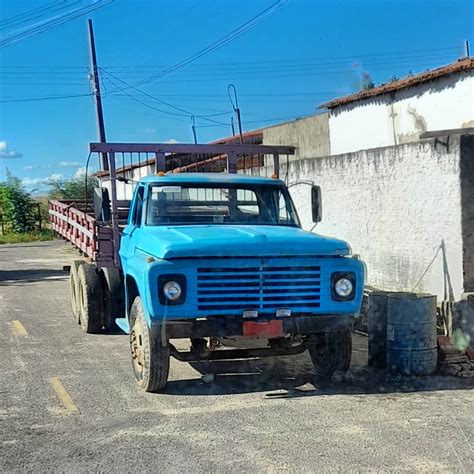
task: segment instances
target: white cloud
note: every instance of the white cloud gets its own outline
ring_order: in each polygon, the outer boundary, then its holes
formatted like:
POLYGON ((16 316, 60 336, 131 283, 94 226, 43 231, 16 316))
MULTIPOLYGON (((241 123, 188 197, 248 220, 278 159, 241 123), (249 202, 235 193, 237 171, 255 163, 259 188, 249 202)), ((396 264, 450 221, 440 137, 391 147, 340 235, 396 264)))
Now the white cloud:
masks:
POLYGON ((43 186, 47 185, 52 181, 59 181, 63 179, 64 179, 64 175, 59 173, 54 173, 49 176, 42 178, 30 178, 26 177, 21 180, 22 185, 26 187, 26 188, 30 188, 34 186, 43 186))
POLYGON ((75 167, 79 166, 79 163, 75 161, 61 161, 60 163, 59 161, 59 166, 62 167, 75 167))
POLYGON ((76 171, 74 175, 75 178, 79 178, 84 176, 86 173, 85 167, 79 167, 76 171))
POLYGON ((165 143, 170 144, 174 144, 179 143, 179 141, 175 139, 170 139, 164 142, 165 143))
POLYGON ((29 166, 25 166, 24 165, 23 170, 28 171, 30 171, 34 169, 35 168, 31 165, 27 165, 29 166))
POLYGON ((1 140, 3 141, 0 141, 0 159, 9 159, 20 158, 24 155, 14 150, 9 150, 7 142, 5 140, 1 140))
POLYGON ((23 178, 21 181, 22 185, 28 188, 29 187, 36 186, 40 184, 45 184, 44 181, 46 181, 42 178, 23 178))

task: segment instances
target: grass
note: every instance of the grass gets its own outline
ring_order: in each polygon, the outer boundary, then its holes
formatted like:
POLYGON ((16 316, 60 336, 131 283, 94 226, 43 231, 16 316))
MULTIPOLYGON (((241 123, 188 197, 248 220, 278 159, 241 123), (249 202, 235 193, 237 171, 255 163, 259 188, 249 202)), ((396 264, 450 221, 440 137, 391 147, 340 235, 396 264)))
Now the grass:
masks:
POLYGON ((55 239, 54 234, 50 230, 46 229, 45 230, 27 233, 9 233, 4 235, 0 235, 0 244, 10 244, 31 242, 38 241, 46 241, 55 239))

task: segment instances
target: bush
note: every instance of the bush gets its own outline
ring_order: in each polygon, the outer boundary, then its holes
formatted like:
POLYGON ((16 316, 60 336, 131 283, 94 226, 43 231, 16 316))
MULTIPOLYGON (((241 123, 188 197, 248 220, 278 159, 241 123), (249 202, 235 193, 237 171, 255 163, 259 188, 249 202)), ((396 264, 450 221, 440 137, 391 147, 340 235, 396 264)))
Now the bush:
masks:
POLYGON ((22 243, 38 241, 46 241, 55 239, 53 232, 47 229, 45 230, 26 233, 11 233, 4 235, 0 235, 0 244, 7 244, 22 243))
MULTIPOLYGON (((76 177, 60 180, 51 180, 48 184, 50 188, 48 195, 50 199, 69 200, 85 200, 86 195, 85 176, 76 177)), ((88 175, 87 182, 87 199, 92 202, 94 187, 98 186, 98 182, 97 178, 88 175)))
POLYGON ((27 192, 22 188, 20 180, 7 171, 7 181, 0 184, 0 204, 2 216, 6 232, 19 233, 27 233, 36 230, 36 212, 37 206, 35 202, 27 192))

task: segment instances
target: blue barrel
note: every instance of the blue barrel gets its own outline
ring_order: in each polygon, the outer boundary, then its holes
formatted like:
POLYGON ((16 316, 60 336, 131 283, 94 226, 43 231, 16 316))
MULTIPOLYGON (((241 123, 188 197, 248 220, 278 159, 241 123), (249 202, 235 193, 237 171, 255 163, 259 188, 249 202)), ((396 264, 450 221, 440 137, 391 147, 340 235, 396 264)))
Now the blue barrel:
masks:
POLYGON ((436 300, 436 296, 424 294, 402 293, 392 293, 388 295, 387 306, 388 311, 387 318, 387 366, 391 371, 406 374, 427 375, 435 372, 437 361, 436 300))

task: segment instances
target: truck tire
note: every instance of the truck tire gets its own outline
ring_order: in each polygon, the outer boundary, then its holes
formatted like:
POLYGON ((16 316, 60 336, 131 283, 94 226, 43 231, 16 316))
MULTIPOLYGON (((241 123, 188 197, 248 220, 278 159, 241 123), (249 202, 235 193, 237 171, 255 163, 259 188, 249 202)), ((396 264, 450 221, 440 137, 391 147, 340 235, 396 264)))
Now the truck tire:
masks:
POLYGON ((308 348, 315 370, 316 378, 329 379, 337 371, 346 372, 349 368, 351 360, 352 350, 352 333, 351 329, 342 329, 344 330, 335 331, 317 335, 312 337, 308 341, 308 348))
POLYGON ((83 330, 87 333, 100 333, 102 326, 102 289, 100 277, 98 273, 97 268, 94 264, 86 263, 80 265, 78 272, 79 286, 80 318, 80 322, 83 330))
POLYGON ((114 268, 103 268, 101 272, 101 277, 103 297, 103 324, 106 330, 109 331, 113 328, 116 317, 124 317, 125 313, 124 290, 123 279, 119 270, 114 268))
POLYGON ((84 262, 81 260, 75 260, 71 262, 69 279, 70 285, 70 296, 73 316, 78 325, 80 323, 80 312, 79 289, 79 283, 78 272, 79 268, 84 262))
POLYGON ((163 341, 160 335, 154 336, 148 327, 140 297, 136 297, 133 303, 130 314, 130 344, 133 370, 136 381, 141 388, 148 392, 159 392, 164 389, 168 379, 170 359, 170 349, 167 340, 163 341))

